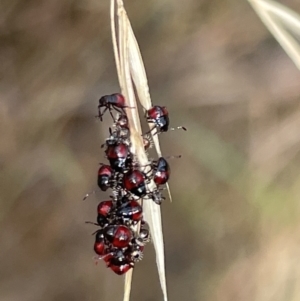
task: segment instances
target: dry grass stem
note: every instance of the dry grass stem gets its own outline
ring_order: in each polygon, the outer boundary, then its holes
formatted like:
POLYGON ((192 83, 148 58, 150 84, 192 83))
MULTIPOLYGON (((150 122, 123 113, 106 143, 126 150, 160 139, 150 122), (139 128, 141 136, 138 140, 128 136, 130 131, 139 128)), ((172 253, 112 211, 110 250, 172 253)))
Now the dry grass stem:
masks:
POLYGON ((293 31, 296 30, 295 33, 298 34, 300 33, 300 16, 296 12, 281 4, 273 1, 264 0, 266 1, 261 1, 260 6, 269 12, 272 13, 276 16, 281 19, 283 23, 289 24, 289 29, 293 31))
MULTIPOLYGON (((127 105, 134 108, 126 109, 130 127, 131 135, 131 151, 136 157, 141 166, 146 166, 149 162, 144 149, 142 137, 142 132, 133 85, 133 81, 142 106, 147 109, 152 106, 146 74, 138 45, 122 2, 121 0, 117 0, 117 7, 115 0, 111 0, 111 24, 113 44, 117 71, 122 94, 124 95, 127 101, 127 105), (114 17, 117 16, 117 23, 114 17), (116 24, 118 24, 118 28, 116 30, 116 24)), ((165 273, 164 252, 164 248, 160 207, 151 200, 145 200, 143 203, 144 217, 149 225, 156 254, 156 258, 160 282, 164 296, 164 300, 167 301, 167 294, 165 273)), ((132 270, 125 275, 125 289, 123 301, 129 301, 130 295, 132 276, 132 270)), ((159 155, 161 154, 158 138, 153 136, 156 150, 159 155)), ((156 187, 153 181, 147 187, 151 191, 156 187)), ((146 169, 151 167, 143 167, 146 169)), ((135 229, 138 231, 139 227, 135 229)))
POLYGON ((276 2, 268 0, 248 0, 251 5, 262 21, 272 34, 292 60, 294 62, 298 69, 300 69, 300 47, 299 42, 288 32, 292 32, 300 37, 300 17, 297 13, 282 5, 276 2))

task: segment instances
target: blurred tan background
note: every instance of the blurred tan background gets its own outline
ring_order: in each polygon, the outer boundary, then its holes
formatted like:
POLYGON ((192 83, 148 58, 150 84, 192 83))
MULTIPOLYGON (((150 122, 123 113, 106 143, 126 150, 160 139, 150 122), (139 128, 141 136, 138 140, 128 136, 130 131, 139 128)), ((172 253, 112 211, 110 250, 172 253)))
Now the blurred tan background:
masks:
MULTIPOLYGON (((171 301, 271 301, 300 300, 300 73, 267 31, 246 1, 236 0, 139 1, 133 0, 125 4, 143 54, 153 102, 169 107, 172 126, 185 125, 189 132, 172 132, 160 135, 163 151, 167 155, 183 154, 183 159, 171 161, 172 173, 170 185, 174 200, 162 205, 164 225, 166 262, 169 296, 171 301)), ((111 44, 108 0, 0 0, 0 130, 1 134, 0 157, 0 228, 0 301, 75 301, 122 300, 123 279, 106 269, 101 261, 97 267, 93 261, 93 226, 83 224, 87 220, 96 220, 96 204, 108 195, 98 193, 83 203, 82 198, 86 192, 96 189, 96 176, 99 162, 106 162, 100 146, 107 135, 107 128, 111 121, 108 115, 103 124, 94 119, 100 95, 119 91, 111 44)), ((135 268, 132 300, 154 301, 162 300, 152 246, 147 247, 144 260, 135 268)), ((300 1, 290 0, 281 2, 300 12, 300 1)))

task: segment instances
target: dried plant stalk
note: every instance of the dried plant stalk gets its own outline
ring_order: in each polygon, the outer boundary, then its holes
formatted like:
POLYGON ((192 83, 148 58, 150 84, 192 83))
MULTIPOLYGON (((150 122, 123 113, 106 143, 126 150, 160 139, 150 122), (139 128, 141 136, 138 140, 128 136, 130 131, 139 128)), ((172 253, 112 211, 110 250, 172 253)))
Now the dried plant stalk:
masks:
MULTIPOLYGON (((125 96, 128 106, 135 107, 126 109, 126 113, 128 118, 131 135, 131 151, 135 156, 140 165, 144 166, 148 164, 148 158, 144 150, 140 120, 138 113, 136 100, 132 81, 134 82, 140 103, 145 109, 149 109, 152 105, 145 71, 138 45, 125 10, 122 0, 117 0, 117 6, 115 0, 111 0, 111 23, 114 52, 119 82, 122 94, 125 96), (114 17, 117 15, 117 23, 114 17), (119 25, 116 31, 116 24, 119 25)), ((164 248, 160 207, 151 200, 145 200, 143 203, 144 218, 148 222, 156 254, 156 259, 159 277, 165 301, 167 301, 167 294, 164 257, 164 248)), ((125 275, 125 289, 123 301, 129 301, 130 295, 132 276, 132 269, 125 275)), ((159 142, 157 136, 153 136, 155 147, 158 154, 161 155, 159 142)), ((151 192, 156 187, 153 181, 147 187, 151 192)), ((139 226, 137 226, 136 231, 139 231, 139 226)), ((146 171, 151 167, 145 167, 146 171)))
MULTIPOLYGON (((136 88, 137 94, 142 106, 146 109, 151 109, 152 105, 148 84, 146 73, 141 54, 139 49, 138 44, 129 21, 128 19, 129 41, 129 63, 132 79, 136 88)), ((161 157, 161 150, 159 142, 158 135, 152 135, 152 137, 156 151, 159 157, 161 157)), ((166 185, 170 200, 172 201, 172 197, 170 191, 168 183, 166 185)), ((148 126, 152 129, 155 126, 152 124, 148 126)))
POLYGON ((300 37, 300 17, 297 13, 282 5, 276 2, 269 0, 248 0, 251 5, 262 21, 289 56, 295 64, 300 71, 300 47, 299 42, 288 32, 292 32, 300 37))

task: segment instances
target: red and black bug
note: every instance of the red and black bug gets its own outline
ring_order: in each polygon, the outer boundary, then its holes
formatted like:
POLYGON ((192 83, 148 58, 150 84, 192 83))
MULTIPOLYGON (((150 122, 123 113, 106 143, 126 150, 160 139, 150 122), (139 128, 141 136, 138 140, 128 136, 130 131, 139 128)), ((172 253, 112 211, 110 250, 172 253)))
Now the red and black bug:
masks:
POLYGON ((98 173, 98 180, 97 180, 99 188, 103 191, 105 191, 112 186, 114 177, 114 172, 112 168, 108 165, 103 165, 99 168, 98 173))
POLYGON ((99 99, 98 112, 99 113, 97 117, 99 117, 101 121, 104 114, 108 109, 110 113, 113 119, 114 119, 114 117, 112 113, 112 109, 114 109, 120 113, 122 114, 126 114, 124 112, 124 108, 129 107, 125 105, 125 99, 123 95, 119 93, 114 93, 116 94, 107 95, 103 96, 99 99), (105 108, 104 109, 101 113, 101 108, 105 108))
MULTIPOLYGON (((156 131, 153 135, 163 132, 167 132, 169 130, 174 130, 174 128, 169 128, 169 114, 165 106, 154 106, 153 107, 146 111, 146 118, 148 122, 148 123, 152 123, 156 126, 148 132, 150 132, 156 129, 156 131)), ((181 127, 177 127, 177 129, 182 129, 186 131, 185 127, 179 126, 181 127)))
POLYGON ((104 229, 104 234, 107 241, 111 243, 113 247, 120 248, 126 248, 129 244, 132 238, 132 231, 127 227, 123 225, 110 225, 105 228, 104 229))
POLYGON ((97 222, 99 225, 99 226, 103 227, 108 224, 111 217, 114 209, 114 205, 112 200, 106 200, 108 201, 103 201, 98 204, 97 211, 98 215, 97 218, 97 222))
POLYGON ((138 202, 134 200, 131 200, 126 203, 124 203, 116 209, 116 216, 121 219, 124 224, 133 225, 137 224, 142 219, 143 215, 143 211, 141 206, 138 202))
POLYGON ((97 210, 98 214, 102 215, 103 216, 108 217, 111 213, 113 210, 113 201, 111 200, 106 200, 108 201, 103 201, 98 204, 97 210))
POLYGON ((157 130, 156 134, 157 133, 160 132, 164 132, 168 131, 169 123, 169 115, 167 110, 166 107, 159 106, 155 106, 146 111, 146 118, 149 123, 154 123, 157 130))
POLYGON ((125 258, 125 259, 120 261, 118 258, 114 257, 112 257, 107 264, 109 268, 117 274, 120 275, 122 275, 132 268, 134 267, 134 263, 125 258))
POLYGON ((95 253, 101 256, 105 254, 106 248, 105 240, 104 237, 104 233, 102 229, 96 232, 95 238, 94 249, 95 253))
POLYGON ((158 185, 162 185, 166 183, 168 181, 171 172, 170 167, 168 163, 165 158, 161 157, 156 161, 154 161, 152 165, 154 172, 154 179, 153 177, 154 182, 158 185))
POLYGON ((132 162, 132 158, 128 145, 127 145, 123 143, 116 143, 112 145, 108 145, 106 151, 105 151, 107 158, 110 162, 110 166, 116 171, 120 172, 124 172, 130 166, 132 162))
MULTIPOLYGON (((150 164, 153 171, 153 179, 157 186, 165 184, 169 179, 171 172, 171 170, 169 164, 166 159, 166 158, 162 157, 159 157, 158 160, 154 161, 150 164)), ((181 155, 177 155, 179 156, 172 156, 166 157, 169 158, 181 158, 181 155)))
POLYGON ((147 178, 146 178, 145 174, 138 170, 132 170, 125 174, 123 180, 123 188, 127 190, 133 194, 139 197, 143 197, 147 194, 146 187, 146 182, 147 178))
POLYGON ((134 267, 134 263, 129 257, 125 255, 123 250, 119 249, 110 249, 112 250, 107 250, 106 254, 98 258, 101 259, 105 262, 107 267, 108 267, 117 274, 121 275, 127 272, 129 269, 134 267))

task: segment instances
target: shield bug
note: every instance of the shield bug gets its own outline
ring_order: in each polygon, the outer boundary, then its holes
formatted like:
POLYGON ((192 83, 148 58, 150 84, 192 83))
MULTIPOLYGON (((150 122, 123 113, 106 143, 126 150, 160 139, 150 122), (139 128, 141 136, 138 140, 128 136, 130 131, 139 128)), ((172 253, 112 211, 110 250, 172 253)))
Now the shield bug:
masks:
POLYGON ((107 241, 111 243, 113 247, 120 248, 124 248, 128 246, 132 238, 132 234, 131 230, 127 227, 122 225, 110 225, 105 228, 104 229, 104 234, 107 241))
POLYGON ((168 181, 171 172, 170 167, 168 163, 165 158, 161 157, 156 161, 152 163, 154 164, 152 165, 154 172, 154 179, 153 177, 154 182, 158 185, 162 185, 166 183, 168 181))
POLYGON ((134 200, 131 200, 126 203, 124 203, 116 209, 116 216, 121 219, 124 223, 130 225, 134 225, 138 223, 142 218, 143 214, 143 211, 141 206, 138 202, 134 200))
POLYGON ((123 95, 119 93, 114 93, 114 94, 102 96, 99 100, 98 111, 98 116, 96 117, 99 117, 101 121, 104 114, 108 109, 110 113, 113 119, 114 119, 114 117, 112 113, 112 109, 114 109, 119 112, 119 113, 124 114, 124 108, 129 107, 125 105, 125 99, 123 95), (101 109, 104 108, 104 109, 101 113, 101 109))
POLYGON ((132 160, 128 145, 127 145, 123 143, 116 143, 112 145, 108 145, 106 151, 106 156, 110 163, 110 165, 115 171, 122 172, 128 168, 131 164, 132 160))
POLYGON ((103 165, 99 168, 98 173, 98 180, 97 180, 99 188, 103 191, 105 191, 109 188, 110 188, 113 182, 114 174, 114 172, 112 168, 108 165, 103 165))
MULTIPOLYGON (((169 128, 169 114, 165 106, 154 106, 153 107, 146 111, 146 118, 148 122, 148 123, 152 123, 156 126, 148 132, 148 133, 156 129, 156 131, 153 135, 163 132, 167 132, 168 130, 175 130, 175 128, 169 128)), ((182 126, 176 128, 177 129, 182 129, 186 131, 186 128, 182 126)))
POLYGON ((107 265, 112 271, 119 275, 122 275, 132 268, 134 267, 134 263, 130 261, 127 259, 121 260, 123 261, 118 260, 118 258, 114 257, 112 258, 111 258, 107 265))
POLYGON ((112 200, 106 200, 108 201, 103 201, 98 204, 97 210, 98 214, 97 218, 97 222, 99 225, 99 226, 103 227, 109 223, 109 219, 111 218, 112 213, 114 209, 114 205, 112 200))
POLYGON ((98 230, 96 233, 95 238, 94 249, 95 253, 101 256, 105 254, 106 246, 104 237, 104 233, 103 230, 98 230))
POLYGON ((132 170, 125 174, 123 180, 123 188, 127 190, 133 194, 139 197, 143 197, 147 194, 146 187, 146 179, 145 174, 138 170, 132 170))

